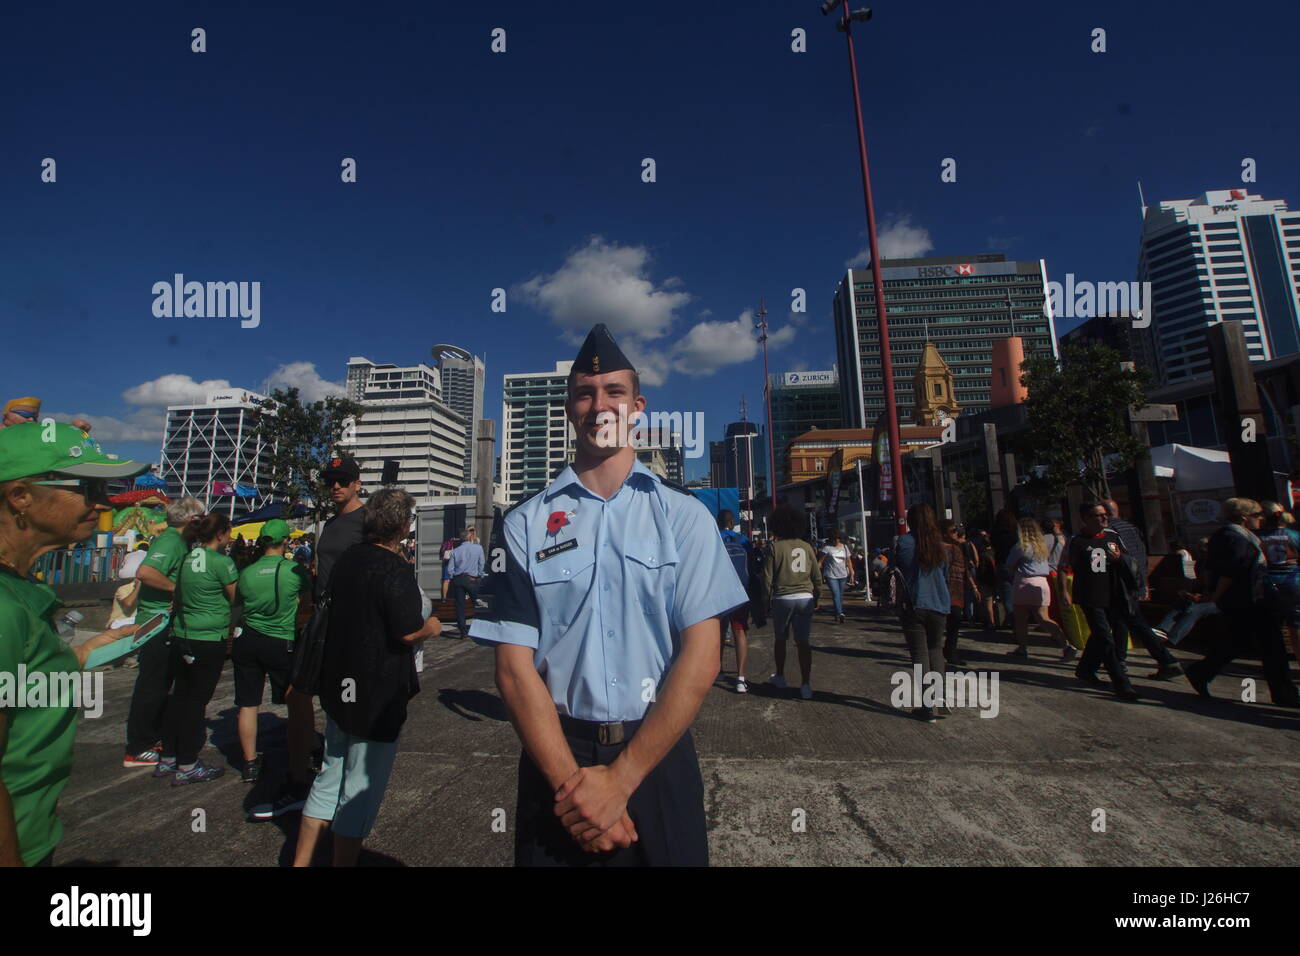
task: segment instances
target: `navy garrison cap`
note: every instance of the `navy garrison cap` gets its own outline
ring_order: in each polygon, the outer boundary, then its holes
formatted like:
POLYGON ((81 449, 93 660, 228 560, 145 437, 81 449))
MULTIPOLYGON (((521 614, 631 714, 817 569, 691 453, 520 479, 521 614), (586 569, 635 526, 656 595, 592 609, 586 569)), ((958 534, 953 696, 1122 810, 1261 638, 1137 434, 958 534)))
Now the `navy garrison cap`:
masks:
POLYGON ((606 325, 602 323, 593 327, 583 344, 574 362, 573 372, 589 375, 597 375, 626 369, 636 372, 633 366, 615 342, 606 325))

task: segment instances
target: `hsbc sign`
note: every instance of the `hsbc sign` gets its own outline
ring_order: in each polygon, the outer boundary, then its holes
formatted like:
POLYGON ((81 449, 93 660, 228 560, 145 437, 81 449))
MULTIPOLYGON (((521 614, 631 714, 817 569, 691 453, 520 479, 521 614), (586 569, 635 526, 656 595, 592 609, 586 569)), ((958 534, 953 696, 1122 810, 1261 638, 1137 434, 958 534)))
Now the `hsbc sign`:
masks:
POLYGON ((969 277, 984 275, 1008 275, 1017 273, 1017 264, 1012 262, 981 263, 977 262, 913 267, 889 267, 882 269, 882 277, 885 281, 908 279, 935 279, 969 277))

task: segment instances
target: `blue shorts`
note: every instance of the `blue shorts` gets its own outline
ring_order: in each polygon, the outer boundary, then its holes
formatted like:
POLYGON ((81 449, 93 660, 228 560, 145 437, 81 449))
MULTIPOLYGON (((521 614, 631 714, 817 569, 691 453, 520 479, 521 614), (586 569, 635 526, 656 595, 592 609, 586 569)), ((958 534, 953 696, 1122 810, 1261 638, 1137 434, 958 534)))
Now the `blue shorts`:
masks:
POLYGON ((449 563, 444 561, 442 568, 442 581, 448 581, 452 579, 449 573, 449 563))
POLYGON ((304 816, 331 821, 333 831, 340 836, 364 839, 368 836, 377 818, 397 752, 397 742, 378 742, 347 734, 332 719, 327 717, 325 735, 325 757, 321 772, 314 781, 303 811, 304 816))

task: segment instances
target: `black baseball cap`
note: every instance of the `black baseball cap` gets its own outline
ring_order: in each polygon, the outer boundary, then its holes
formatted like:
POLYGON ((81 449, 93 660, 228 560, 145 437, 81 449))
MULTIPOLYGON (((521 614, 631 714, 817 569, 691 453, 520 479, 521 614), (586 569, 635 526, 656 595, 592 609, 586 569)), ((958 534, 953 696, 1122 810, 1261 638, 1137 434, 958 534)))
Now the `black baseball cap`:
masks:
POLYGON ((321 479, 323 483, 328 484, 336 480, 350 484, 360 479, 360 470, 355 460, 350 458, 333 458, 326 463, 321 473, 321 479))

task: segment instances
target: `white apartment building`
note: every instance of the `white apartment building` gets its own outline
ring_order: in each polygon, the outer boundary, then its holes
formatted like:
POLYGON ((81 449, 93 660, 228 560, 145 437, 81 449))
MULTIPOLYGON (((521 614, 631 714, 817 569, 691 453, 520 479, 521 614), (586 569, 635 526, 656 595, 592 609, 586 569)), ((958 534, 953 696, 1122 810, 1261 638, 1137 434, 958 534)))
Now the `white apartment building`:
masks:
POLYGON ((346 385, 347 397, 363 406, 363 412, 345 449, 358 461, 364 488, 374 490, 381 487, 384 461, 398 461, 397 485, 413 495, 419 503, 448 496, 459 496, 462 487, 469 421, 443 403, 439 371, 423 364, 402 367, 392 364, 377 364, 359 356, 348 360, 346 385))
POLYGON ((502 446, 501 474, 505 500, 512 506, 547 485, 574 457, 576 435, 565 415, 564 406, 567 395, 567 380, 573 361, 557 362, 553 372, 507 374, 503 377, 502 446))

